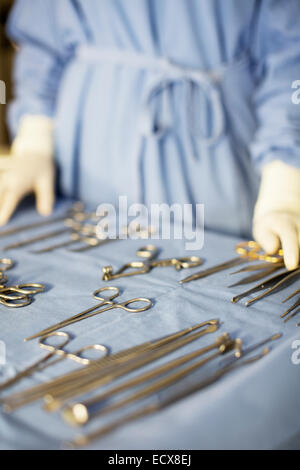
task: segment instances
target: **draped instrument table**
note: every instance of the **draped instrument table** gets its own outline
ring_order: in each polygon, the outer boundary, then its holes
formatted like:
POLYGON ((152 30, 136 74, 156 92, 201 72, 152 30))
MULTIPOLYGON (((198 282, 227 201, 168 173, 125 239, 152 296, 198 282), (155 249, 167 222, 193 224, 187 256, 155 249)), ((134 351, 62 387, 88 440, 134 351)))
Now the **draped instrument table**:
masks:
MULTIPOLYGON (((73 338, 67 347, 72 351, 89 344, 102 343, 114 352, 176 331, 211 318, 217 318, 223 323, 218 332, 204 337, 177 352, 176 356, 210 343, 219 335, 226 331, 242 338, 246 347, 277 332, 283 332, 283 337, 270 345, 272 352, 260 361, 229 374, 216 383, 154 415, 138 420, 119 429, 92 444, 89 448, 102 449, 257 449, 300 448, 300 365, 291 364, 293 340, 300 340, 300 329, 296 328, 296 318, 284 325, 280 317, 286 305, 280 302, 296 288, 295 284, 246 308, 243 302, 231 304, 233 294, 246 290, 247 286, 228 288, 240 275, 228 276, 235 268, 181 286, 178 281, 203 267, 178 272, 173 268, 157 268, 144 275, 120 279, 107 283, 101 280, 103 266, 111 264, 116 268, 136 258, 136 250, 145 244, 145 240, 127 240, 115 241, 82 253, 73 253, 63 249, 40 255, 29 253, 33 249, 55 243, 55 238, 42 243, 0 254, 16 261, 16 266, 9 274, 10 282, 41 282, 47 286, 47 291, 36 298, 30 306, 18 309, 9 309, 0 305, 0 339, 6 343, 7 365, 0 369, 0 380, 26 367, 44 355, 36 340, 28 343, 22 341, 25 337, 96 304, 91 292, 102 286, 113 285, 120 288, 123 300, 136 297, 150 297, 155 305, 148 311, 137 314, 128 314, 120 309, 107 312, 70 326, 65 329, 73 338)), ((59 413, 49 414, 42 410, 41 402, 36 402, 9 415, 0 413, 0 449, 59 449, 62 442, 71 439, 81 431, 65 424, 59 413)), ((235 244, 241 240, 206 231, 203 250, 187 253, 205 258, 204 268, 233 258, 235 244)), ((17 384, 9 392, 18 391, 78 367, 66 360, 17 384)), ((152 240, 161 249, 160 258, 186 255, 183 241, 168 241, 152 240)), ((0 239, 0 247, 14 240, 26 239, 33 235, 54 230, 56 226, 51 226, 0 239)), ((33 209, 24 209, 15 216, 10 226, 39 220, 33 209)), ((220 358, 186 379, 190 383, 200 380, 213 372, 224 358, 220 358)), ((84 428, 85 432, 98 428, 108 419, 97 418, 84 428)), ((65 212, 65 202, 59 202, 55 215, 65 212)), ((173 390, 185 385, 180 383, 173 390)))

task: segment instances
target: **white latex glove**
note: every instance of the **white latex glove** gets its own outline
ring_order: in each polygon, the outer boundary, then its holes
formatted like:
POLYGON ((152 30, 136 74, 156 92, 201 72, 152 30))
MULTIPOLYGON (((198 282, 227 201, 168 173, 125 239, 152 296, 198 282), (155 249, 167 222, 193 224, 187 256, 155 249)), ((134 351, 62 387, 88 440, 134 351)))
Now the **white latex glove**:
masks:
POLYGON ((5 224, 10 218, 18 204, 25 195, 34 192, 36 197, 36 206, 39 213, 45 216, 49 215, 52 211, 55 197, 54 192, 54 158, 53 120, 45 116, 35 116, 27 115, 22 118, 17 135, 12 145, 11 152, 11 156, 0 158, 0 225, 5 224))
POLYGON ((267 253, 272 254, 276 253, 280 246, 283 248, 285 266, 290 270, 295 269, 299 264, 300 228, 300 170, 284 163, 281 161, 277 160, 268 164, 263 168, 261 184, 258 199, 255 207, 253 223, 253 234, 255 239, 267 253))

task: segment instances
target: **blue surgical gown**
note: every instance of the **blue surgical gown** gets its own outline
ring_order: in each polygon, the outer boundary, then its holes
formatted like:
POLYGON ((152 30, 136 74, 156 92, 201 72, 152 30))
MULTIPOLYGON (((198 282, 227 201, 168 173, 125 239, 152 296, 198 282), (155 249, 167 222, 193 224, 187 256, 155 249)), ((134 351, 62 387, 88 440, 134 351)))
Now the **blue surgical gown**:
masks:
POLYGON ((19 46, 15 67, 16 94, 10 109, 9 118, 12 135, 16 133, 20 118, 25 114, 43 114, 56 118, 56 153, 61 175, 61 184, 64 194, 95 204, 105 202, 117 204, 119 195, 128 196, 128 203, 205 204, 205 227, 240 235, 248 235, 251 229, 251 218, 259 182, 259 168, 276 158, 300 167, 300 106, 292 103, 292 82, 300 78, 300 0, 17 0, 8 25, 8 34, 19 46))

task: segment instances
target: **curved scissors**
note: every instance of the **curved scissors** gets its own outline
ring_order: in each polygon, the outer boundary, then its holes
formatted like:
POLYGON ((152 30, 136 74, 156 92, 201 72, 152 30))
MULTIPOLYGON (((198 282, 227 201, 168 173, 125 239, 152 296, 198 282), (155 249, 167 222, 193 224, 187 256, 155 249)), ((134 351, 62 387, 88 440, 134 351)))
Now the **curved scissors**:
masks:
POLYGON ((176 258, 171 258, 159 260, 154 259, 157 257, 159 251, 157 247, 153 245, 147 245, 141 248, 137 252, 137 256, 146 260, 147 261, 134 261, 126 264, 114 273, 112 266, 106 266, 102 268, 103 275, 102 280, 108 281, 114 279, 148 273, 152 269, 158 267, 163 267, 174 266, 176 270, 190 268, 198 266, 202 264, 202 259, 195 256, 176 258))
POLYGON ((104 287, 97 290, 93 293, 93 297, 97 300, 100 300, 101 303, 94 306, 67 319, 41 331, 25 339, 25 342, 41 336, 47 335, 52 332, 65 327, 69 325, 112 309, 120 308, 130 313, 139 313, 148 310, 153 305, 151 300, 147 298, 135 298, 119 303, 113 302, 120 294, 119 288, 110 286, 111 287, 104 287), (129 305, 136 303, 142 303, 146 304, 143 306, 134 308, 129 305), (102 296, 98 295, 106 291, 111 292, 111 294, 107 296, 102 296))
POLYGON ((98 350, 104 353, 105 357, 108 353, 108 349, 106 346, 99 344, 90 345, 82 348, 71 354, 63 349, 70 341, 70 336, 64 332, 55 332, 44 336, 38 341, 41 348, 49 352, 46 356, 19 373, 16 376, 0 385, 0 391, 1 391, 14 384, 23 378, 32 374, 36 371, 41 371, 50 366, 51 366, 64 359, 70 359, 82 365, 87 365, 98 359, 88 359, 81 356, 84 351, 91 350, 98 350), (62 338, 60 345, 54 346, 47 343, 47 339, 54 336, 62 338), (60 356, 57 359, 48 363, 46 362, 56 355, 60 356))

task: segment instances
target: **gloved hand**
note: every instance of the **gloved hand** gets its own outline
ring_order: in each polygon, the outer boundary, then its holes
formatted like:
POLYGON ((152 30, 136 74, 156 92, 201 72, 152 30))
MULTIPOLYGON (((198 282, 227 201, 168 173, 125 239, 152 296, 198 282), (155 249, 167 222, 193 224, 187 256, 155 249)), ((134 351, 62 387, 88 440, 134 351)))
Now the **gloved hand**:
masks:
POLYGON ((34 192, 36 197, 36 206, 39 213, 45 216, 49 215, 52 211, 55 196, 54 193, 54 154, 53 121, 49 118, 45 116, 35 116, 27 115, 22 118, 17 135, 12 145, 11 152, 11 156, 0 158, 0 225, 5 224, 9 219, 23 197, 29 193, 34 192))
POLYGON ((281 161, 277 160, 268 164, 263 168, 261 184, 258 199, 255 208, 253 222, 253 234, 255 239, 268 254, 275 254, 281 245, 284 253, 284 261, 287 269, 291 270, 296 268, 299 264, 300 228, 300 170, 284 163, 281 161))

